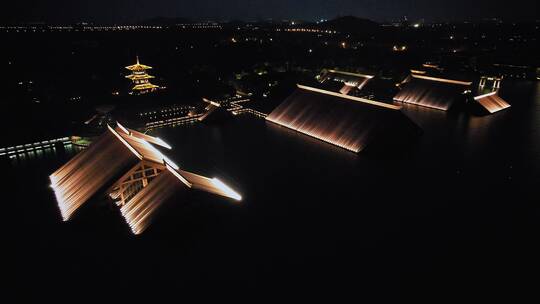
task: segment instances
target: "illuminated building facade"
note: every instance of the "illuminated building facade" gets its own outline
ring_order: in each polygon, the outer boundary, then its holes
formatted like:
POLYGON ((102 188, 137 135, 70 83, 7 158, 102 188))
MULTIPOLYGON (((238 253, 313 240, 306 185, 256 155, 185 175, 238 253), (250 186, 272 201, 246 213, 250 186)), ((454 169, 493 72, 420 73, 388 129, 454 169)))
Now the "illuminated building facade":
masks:
POLYGON ((153 76, 148 74, 146 70, 152 69, 152 67, 146 65, 140 64, 138 56, 137 55, 136 64, 132 65, 126 67, 127 70, 131 71, 131 74, 126 76, 126 78, 131 80, 134 86, 132 88, 130 94, 141 95, 139 94, 144 94, 158 90, 160 87, 151 83, 150 79, 156 78, 153 76))
POLYGON ((108 130, 98 138, 85 150, 81 152, 50 176, 51 186, 54 191, 63 220, 68 221, 81 206, 106 188, 105 193, 120 207, 120 211, 134 234, 140 234, 147 228, 162 205, 193 190, 205 192, 239 201, 241 196, 217 178, 209 178, 182 170, 159 150, 172 148, 162 140, 124 127, 119 124, 114 128, 108 125, 108 130))

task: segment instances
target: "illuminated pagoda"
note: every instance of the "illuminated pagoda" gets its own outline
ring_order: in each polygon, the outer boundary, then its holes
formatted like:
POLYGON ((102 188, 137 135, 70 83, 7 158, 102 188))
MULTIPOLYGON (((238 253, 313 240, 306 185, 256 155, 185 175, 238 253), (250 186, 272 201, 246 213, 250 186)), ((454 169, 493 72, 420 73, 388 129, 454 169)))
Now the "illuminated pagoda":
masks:
POLYGON ((419 134, 421 129, 401 112, 401 107, 389 104, 301 85, 298 85, 298 89, 265 118, 269 121, 356 153, 360 152, 370 144, 375 142, 389 144, 396 143, 419 134))
POLYGON ((398 102, 408 103, 440 110, 447 111, 454 106, 457 102, 466 100, 465 95, 471 92, 471 86, 472 82, 449 79, 427 76, 422 75, 418 73, 413 73, 405 80, 400 84, 401 90, 393 99, 398 102))
POLYGON ((114 128, 109 125, 107 131, 95 140, 88 148, 77 155, 50 176, 51 186, 54 191, 63 220, 67 222, 82 205, 106 189, 104 193, 120 207, 120 211, 134 234, 140 234, 147 228, 161 206, 172 201, 185 199, 185 195, 195 191, 204 192, 239 201, 241 196, 217 178, 209 178, 182 170, 159 150, 172 148, 162 140, 124 127, 118 123, 114 128))
POLYGON ((151 83, 150 79, 156 78, 153 76, 148 74, 146 70, 152 69, 152 67, 146 65, 140 64, 138 56, 136 58, 136 64, 132 65, 126 67, 127 70, 131 71, 131 74, 125 77, 132 81, 134 86, 132 88, 130 94, 140 95, 148 93, 160 89, 160 87, 151 83))

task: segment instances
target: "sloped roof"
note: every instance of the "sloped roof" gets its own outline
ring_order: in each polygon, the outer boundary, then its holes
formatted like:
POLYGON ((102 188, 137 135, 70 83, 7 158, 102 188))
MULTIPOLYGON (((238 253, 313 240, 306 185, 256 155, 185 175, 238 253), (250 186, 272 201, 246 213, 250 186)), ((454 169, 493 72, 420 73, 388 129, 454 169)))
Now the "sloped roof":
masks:
POLYGON ((236 200, 241 200, 241 196, 218 179, 212 179, 182 170, 155 147, 151 143, 170 149, 169 145, 162 140, 124 127, 119 123, 116 128, 108 127, 108 131, 95 140, 88 149, 81 152, 50 176, 51 183, 64 221, 68 220, 78 208, 105 187, 122 182, 122 176, 129 174, 130 170, 142 164, 152 164, 162 172, 150 182, 121 208, 122 213, 134 233, 141 233, 147 226, 156 210, 172 196, 180 190, 187 188, 206 192, 236 200))
POLYGON ((365 99, 309 87, 298 85, 298 89, 273 111, 268 115, 267 120, 354 152, 361 152, 372 140, 395 127, 404 126, 410 127, 413 123, 400 111, 401 107, 365 99))
POLYGON ((82 151, 50 176, 51 186, 53 188, 62 217, 64 221, 70 219, 74 212, 101 189, 113 180, 123 173, 123 171, 137 163, 140 159, 136 155, 111 132, 106 132, 92 143, 86 150, 82 151))
POLYGON ((154 216, 161 206, 178 194, 191 190, 198 190, 214 194, 236 200, 241 200, 241 196, 217 179, 211 179, 186 171, 176 170, 168 165, 165 171, 159 175, 150 183, 138 193, 127 203, 121 207, 121 213, 132 230, 134 234, 140 234, 149 226, 154 216))
POLYGON ((475 99, 479 105, 480 105, 491 114, 508 108, 510 107, 510 104, 509 104, 496 93, 498 92, 494 92, 490 93, 474 97, 474 101, 475 99))
POLYGON ((361 90, 374 76, 365 74, 353 73, 335 70, 325 70, 320 80, 321 86, 322 89, 341 93, 347 95, 353 90, 361 90))
POLYGON ((458 99, 466 90, 470 89, 471 82, 460 81, 412 74, 409 81, 403 85, 402 89, 394 98, 395 101, 409 103, 417 105, 446 111, 450 109, 458 99))

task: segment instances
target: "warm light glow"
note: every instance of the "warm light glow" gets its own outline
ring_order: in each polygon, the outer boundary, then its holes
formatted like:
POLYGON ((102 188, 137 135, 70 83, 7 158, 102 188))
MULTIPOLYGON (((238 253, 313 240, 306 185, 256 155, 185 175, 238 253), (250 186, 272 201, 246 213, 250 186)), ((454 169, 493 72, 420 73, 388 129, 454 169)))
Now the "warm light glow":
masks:
POLYGON ((85 150, 81 152, 50 176, 50 186, 53 190, 63 221, 69 220, 75 212, 86 202, 94 196, 98 190, 112 184, 106 194, 114 200, 117 205, 121 206, 120 211, 134 234, 140 234, 149 226, 159 208, 178 192, 187 189, 202 191, 238 200, 243 199, 239 194, 218 179, 211 179, 189 172, 179 170, 179 166, 164 155, 149 142, 145 138, 154 142, 165 142, 136 131, 131 130, 119 124, 115 130, 108 125, 109 130, 99 137, 85 150))
POLYGON ((142 160, 143 158, 143 156, 134 148, 120 135, 109 125, 107 125, 109 130, 127 147, 140 159, 142 160))
POLYGON ((161 143, 160 145, 170 150, 173 148, 167 143, 165 141, 158 137, 156 137, 156 140, 160 142, 161 143))
POLYGON ((399 110, 402 108, 399 106, 397 106, 385 103, 370 100, 358 97, 346 95, 329 91, 297 84, 298 88, 323 94, 331 95, 334 96, 351 100, 365 103, 377 106, 395 110, 399 110))
POLYGON ((468 86, 472 84, 472 82, 461 81, 448 79, 432 77, 427 76, 415 75, 413 73, 412 77, 416 78, 429 80, 443 82, 454 84, 456 84, 468 86))
POLYGON ((511 107, 505 100, 498 96, 496 91, 494 92, 474 97, 474 101, 475 100, 484 108, 491 114, 508 108, 511 107))
POLYGON ((130 135, 131 135, 131 132, 129 131, 123 126, 119 123, 117 121, 117 125, 125 134, 130 135))
POLYGON ((364 149, 379 132, 384 129, 384 123, 396 119, 403 121, 400 111, 401 107, 314 88, 298 85, 298 89, 265 118, 269 121, 310 136, 350 151, 357 153, 364 149), (396 110, 399 114, 393 114, 396 110))
POLYGON ((175 176, 183 183, 190 188, 193 186, 190 182, 186 179, 177 171, 179 169, 171 167, 167 164, 166 163, 166 167, 168 171, 169 171, 175 176))
POLYGON ((231 198, 236 199, 234 200, 241 201, 243 197, 233 190, 228 186, 218 179, 217 178, 213 178, 212 181, 213 184, 225 193, 231 198))

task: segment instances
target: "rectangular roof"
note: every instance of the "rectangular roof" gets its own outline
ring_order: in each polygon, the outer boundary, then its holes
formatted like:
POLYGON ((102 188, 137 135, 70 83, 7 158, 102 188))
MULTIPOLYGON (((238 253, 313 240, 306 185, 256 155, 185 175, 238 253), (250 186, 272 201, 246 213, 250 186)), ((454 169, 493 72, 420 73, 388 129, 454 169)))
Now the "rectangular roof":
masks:
POLYGON ((402 89, 394 98, 395 101, 413 104, 446 111, 450 109, 453 105, 464 92, 470 88, 471 82, 467 82, 426 76, 415 75, 413 74, 409 81, 404 84, 402 89))
POLYGON ((511 106, 506 101, 499 96, 498 97, 497 92, 494 92, 474 97, 475 100, 485 109, 490 113, 494 113, 508 108, 511 106))
POLYGON ((309 87, 298 85, 298 89, 281 104, 268 116, 267 120, 316 138, 354 152, 358 152, 364 149, 371 140, 383 129, 396 124, 411 123, 400 111, 401 107, 379 102, 309 87))

